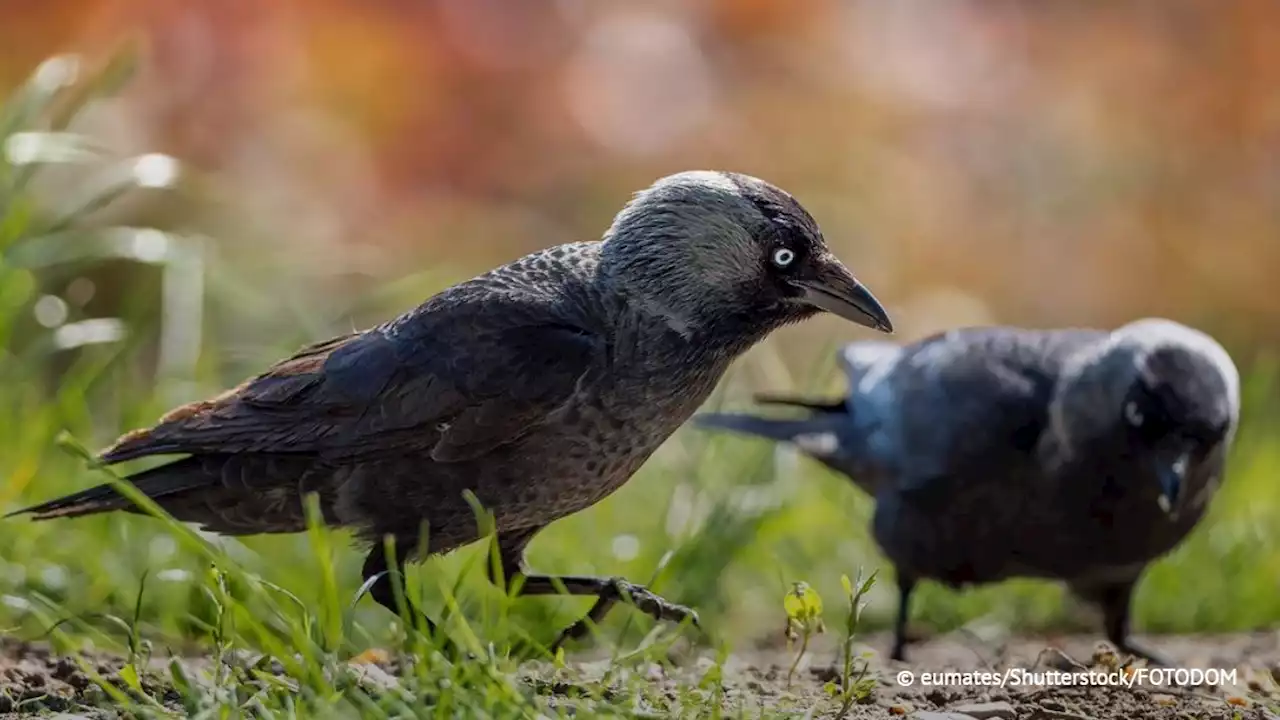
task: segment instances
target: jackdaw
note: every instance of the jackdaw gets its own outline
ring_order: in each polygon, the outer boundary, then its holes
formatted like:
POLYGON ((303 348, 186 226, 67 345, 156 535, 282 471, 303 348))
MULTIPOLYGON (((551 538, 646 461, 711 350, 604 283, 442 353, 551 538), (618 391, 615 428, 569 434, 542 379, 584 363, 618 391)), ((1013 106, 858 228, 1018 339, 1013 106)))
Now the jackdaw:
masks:
POLYGON ((881 340, 845 345, 838 358, 850 385, 847 398, 831 401, 758 395, 757 402, 805 407, 807 418, 776 419, 740 414, 697 415, 694 426, 723 429, 785 442, 850 478, 876 500, 872 535, 896 570, 900 598, 892 658, 903 660, 910 594, 919 579, 933 579, 955 588, 1019 577, 1059 578, 1081 597, 1102 607, 1107 638, 1122 651, 1157 663, 1161 660, 1128 640, 1131 594, 1145 567, 1175 547, 1200 520, 1219 485, 1239 417, 1239 373, 1223 347, 1202 332, 1168 320, 1144 318, 1111 332, 1085 329, 1035 330, 999 327, 957 329, 902 346, 881 340))
MULTIPOLYGON (((427 555, 446 552, 480 538, 467 490, 493 515, 503 577, 522 577, 521 594, 556 594, 558 582, 570 593, 598 598, 588 615, 562 633, 555 646, 597 624, 623 593, 654 618, 697 623, 697 615, 623 579, 530 574, 522 564, 525 546, 549 523, 592 506, 617 490, 708 396, 730 363, 774 330, 826 311, 866 327, 893 332, 886 310, 828 249, 816 221, 790 194, 758 178, 731 172, 689 171, 662 178, 636 195, 616 216, 601 241, 551 246, 443 291, 407 313, 376 327, 313 344, 221 395, 176 408, 151 427, 126 434, 99 456, 107 465, 153 455, 187 456, 128 477, 135 487, 177 519, 226 535, 303 532, 305 495, 315 493, 326 524, 354 529, 359 539, 373 544, 362 571, 371 596, 394 612, 403 562, 424 559, 417 551, 424 540, 427 555), (395 540, 392 558, 382 551, 387 535, 395 540)), ((106 484, 20 511, 42 520, 137 508, 106 484)))

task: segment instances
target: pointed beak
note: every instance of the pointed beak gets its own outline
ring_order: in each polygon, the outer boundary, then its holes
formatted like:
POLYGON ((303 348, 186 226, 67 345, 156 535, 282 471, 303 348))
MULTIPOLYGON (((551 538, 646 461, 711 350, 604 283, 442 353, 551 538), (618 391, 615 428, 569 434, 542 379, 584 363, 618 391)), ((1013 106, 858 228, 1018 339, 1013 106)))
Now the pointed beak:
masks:
POLYGON ((860 325, 887 333, 893 333, 892 322, 882 305, 867 288, 860 283, 841 263, 832 258, 820 266, 812 278, 796 279, 796 284, 804 291, 803 302, 860 325))

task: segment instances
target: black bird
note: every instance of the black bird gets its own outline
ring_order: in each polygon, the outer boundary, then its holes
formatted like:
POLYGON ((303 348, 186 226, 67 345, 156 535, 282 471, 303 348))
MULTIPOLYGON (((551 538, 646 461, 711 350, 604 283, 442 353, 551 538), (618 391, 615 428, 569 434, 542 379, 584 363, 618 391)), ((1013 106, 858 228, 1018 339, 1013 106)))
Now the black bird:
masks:
POLYGON ((1017 577, 1062 579, 1078 595, 1102 606, 1107 638, 1122 651, 1160 664, 1160 659, 1128 641, 1131 594, 1146 566, 1175 547, 1200 520, 1221 480, 1238 421, 1240 376, 1223 347, 1200 331, 1163 319, 1144 319, 1114 330, 1031 330, 1003 327, 958 329, 903 346, 880 340, 845 345, 839 357, 850 386, 846 399, 826 401, 758 395, 759 402, 806 407, 807 418, 775 419, 738 414, 697 415, 695 426, 724 429, 786 442, 848 477, 876 499, 872 534, 896 570, 900 597, 892 658, 903 660, 910 595, 919 579, 932 579, 956 588, 1017 577))
MULTIPOLYGON (((388 323, 309 346, 222 395, 176 408, 152 427, 127 434, 99 456, 106 465, 159 454, 187 457, 129 476, 133 485, 177 519, 223 534, 297 533, 305 529, 303 496, 316 493, 326 524, 351 528, 373 546, 362 571, 374 599, 395 612, 395 584, 404 582, 399 570, 426 540, 426 555, 446 552, 479 538, 467 490, 493 515, 503 577, 523 576, 522 594, 555 594, 558 579, 571 594, 598 597, 588 616, 565 631, 555 643, 586 633, 588 620, 598 623, 623 591, 654 618, 698 622, 695 613, 618 578, 552 577, 529 573, 522 564, 525 546, 549 523, 592 506, 619 488, 707 397, 731 361, 779 327, 828 311, 861 325, 891 333, 891 321, 879 303, 829 251, 817 223, 791 195, 760 179, 729 172, 693 171, 662 178, 620 210, 601 241, 549 247, 450 288, 388 323), (382 540, 394 537, 395 557, 385 557, 382 540)), ((40 520, 138 508, 106 484, 23 510, 40 520)))

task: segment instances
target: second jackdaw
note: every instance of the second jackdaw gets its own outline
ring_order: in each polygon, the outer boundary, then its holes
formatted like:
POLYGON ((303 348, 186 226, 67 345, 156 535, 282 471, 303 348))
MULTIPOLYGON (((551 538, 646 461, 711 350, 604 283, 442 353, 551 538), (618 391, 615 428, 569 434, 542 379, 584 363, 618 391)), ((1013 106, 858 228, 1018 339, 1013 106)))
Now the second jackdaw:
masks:
POLYGON ((694 424, 784 441, 849 477, 876 500, 872 535, 896 569, 900 597, 892 658, 903 659, 910 595, 918 580, 930 578, 956 588, 1017 577, 1059 578, 1083 598, 1101 605, 1107 638, 1120 650, 1158 663, 1160 659, 1129 641, 1130 598, 1146 566, 1175 547, 1201 519, 1221 480, 1239 416, 1239 375, 1226 350, 1204 333, 1165 319, 1142 319, 1115 330, 1031 330, 1003 327, 959 329, 903 346, 878 340, 844 346, 839 359, 851 387, 846 398, 827 401, 759 395, 759 402, 805 407, 809 416, 792 420, 740 414, 699 414, 694 424))
MULTIPOLYGON (((399 567, 418 550, 425 523, 427 554, 446 552, 478 538, 469 490, 494 517, 502 570, 508 580, 523 575, 522 594, 555 594, 560 583, 571 593, 599 598, 585 619, 564 632, 557 642, 584 633, 587 620, 598 622, 623 592, 654 617, 678 620, 697 616, 639 586, 612 579, 580 576, 554 577, 531 573, 521 563, 525 546, 548 524, 597 503, 619 488, 707 397, 732 361, 776 329, 827 311, 869 328, 892 331, 883 307, 829 251, 817 223, 791 195, 760 179, 736 173, 695 171, 662 178, 619 211, 602 241, 562 245, 537 252, 445 290, 393 321, 309 346, 224 394, 177 408, 152 427, 127 434, 100 456, 108 465, 153 455, 188 456, 128 477, 135 487, 177 518, 223 534, 295 533, 305 530, 303 495, 316 493, 325 523, 351 528, 373 545, 363 570, 374 599, 395 611, 399 567), (383 537, 394 537, 394 558, 383 553, 383 537)), ((138 509, 109 486, 103 485, 23 510, 43 519, 138 509)))

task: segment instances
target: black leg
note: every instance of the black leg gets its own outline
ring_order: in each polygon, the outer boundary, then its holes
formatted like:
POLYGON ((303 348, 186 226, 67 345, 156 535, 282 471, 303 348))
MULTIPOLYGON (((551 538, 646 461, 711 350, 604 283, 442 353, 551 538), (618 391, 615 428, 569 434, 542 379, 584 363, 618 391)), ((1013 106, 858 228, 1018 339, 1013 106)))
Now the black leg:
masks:
POLYGON ((899 592, 899 605, 894 627, 894 638, 891 659, 897 661, 905 661, 905 646, 907 642, 907 626, 909 617, 910 597, 917 581, 914 577, 899 572, 897 580, 899 592))
MULTIPOLYGON (((620 578, 606 578, 575 576, 551 576, 531 574, 524 568, 523 559, 525 548, 542 527, 529 527, 497 534, 499 564, 505 581, 509 585, 520 575, 523 579, 518 595, 551 595, 560 594, 557 583, 562 584, 569 595, 598 597, 597 601, 584 618, 563 631, 550 648, 553 652, 567 641, 587 635, 592 624, 599 624, 618 601, 628 594, 638 609, 657 619, 678 622, 689 619, 694 626, 699 626, 697 613, 689 609, 669 602, 645 588, 620 578)), ((490 563, 489 568, 490 579, 496 583, 494 568, 490 563)))
POLYGON ((395 556, 389 563, 384 546, 380 543, 370 551, 363 566, 362 573, 369 594, 373 599, 398 616, 401 612, 396 600, 397 586, 408 611, 421 617, 428 632, 434 633, 435 624, 414 605, 407 592, 403 570, 405 562, 411 551, 411 545, 407 543, 401 544, 398 538, 394 548, 395 556))
POLYGON ((1159 656, 1133 643, 1129 638, 1130 629, 1129 625, 1132 596, 1137 580, 1130 580, 1102 586, 1092 593, 1094 600, 1100 604, 1104 615, 1104 625, 1107 638, 1120 653, 1134 656, 1146 660, 1153 665, 1168 666, 1167 662, 1159 656))
POLYGON ((629 596, 635 607, 656 619, 679 623, 688 619, 694 627, 701 627, 696 611, 670 602, 644 587, 619 578, 607 578, 588 576, 561 576, 531 575, 523 572, 525 580, 520 590, 520 595, 549 595, 560 594, 559 584, 569 595, 598 597, 597 601, 584 618, 563 631, 550 648, 553 652, 567 641, 588 634, 591 625, 600 623, 616 603, 625 596, 629 596))
POLYGON ((496 585, 509 587, 516 577, 523 574, 523 556, 526 548, 536 534, 542 530, 542 525, 499 533, 496 537, 498 548, 499 565, 503 582, 500 583, 495 571, 496 569, 491 561, 487 566, 490 580, 496 585))

